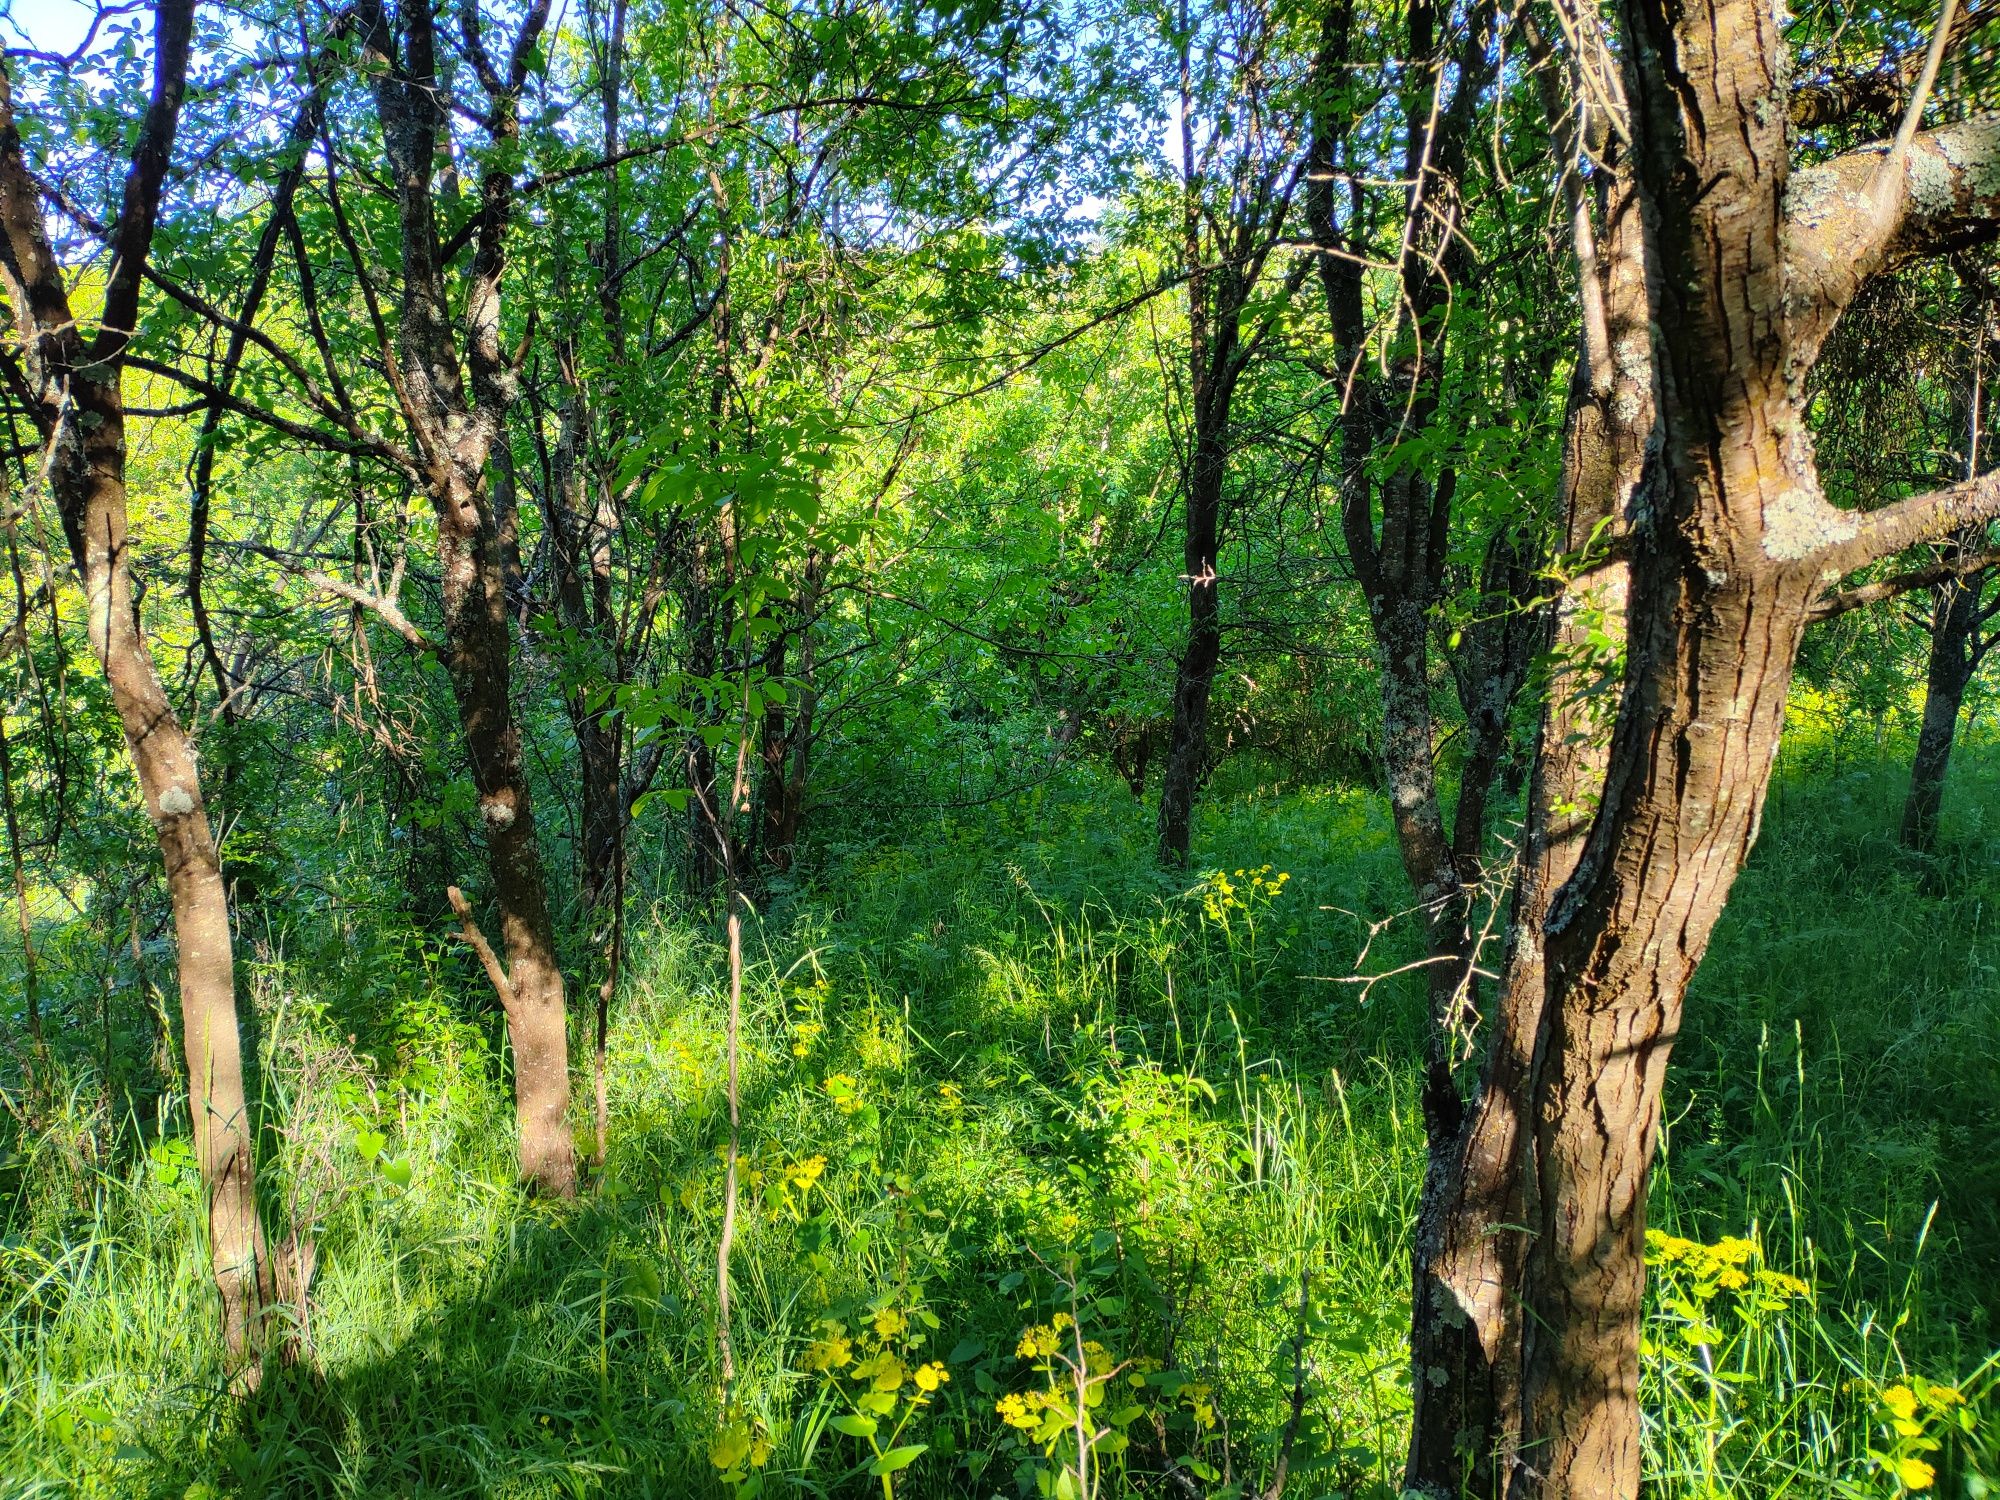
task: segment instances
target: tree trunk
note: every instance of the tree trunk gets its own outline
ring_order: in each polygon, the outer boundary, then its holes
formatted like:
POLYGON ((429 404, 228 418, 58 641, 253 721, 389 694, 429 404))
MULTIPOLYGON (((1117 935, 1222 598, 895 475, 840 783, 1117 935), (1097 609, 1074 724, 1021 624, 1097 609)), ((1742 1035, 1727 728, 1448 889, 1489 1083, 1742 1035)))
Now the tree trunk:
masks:
POLYGON ((607 713, 600 693, 622 680, 617 621, 612 610, 611 542, 618 523, 601 486, 593 482, 588 453, 591 413, 574 381, 574 355, 565 355, 565 379, 573 382, 560 419, 560 434, 551 462, 551 492, 546 506, 559 611, 584 659, 566 664, 572 682, 565 694, 565 706, 578 748, 581 783, 581 844, 578 860, 579 886, 586 905, 595 912, 611 897, 625 814, 621 744, 617 726, 607 713))
POLYGON ((513 1053, 520 1170, 524 1180, 555 1196, 573 1196, 576 1186, 574 1147, 568 1124, 569 1089, 565 995, 520 740, 511 705, 511 645, 506 609, 504 566, 495 530, 471 495, 472 480, 457 470, 440 511, 439 558, 448 664, 476 791, 515 1004, 508 1008, 509 1038, 513 1053))
POLYGON ((401 254, 396 396, 421 461, 411 467, 436 513, 445 654, 477 796, 507 961, 506 1009, 514 1061, 519 1157, 523 1178, 547 1194, 573 1196, 576 1186, 575 1153, 567 1118, 569 1098, 565 996, 511 691, 512 644, 508 615, 509 560, 489 481, 495 446, 518 387, 518 369, 501 344, 501 293, 513 207, 519 97, 550 10, 544 0, 528 5, 509 51, 505 74, 482 72, 490 106, 480 120, 495 149, 482 168, 471 258, 458 297, 450 293, 433 183, 449 164, 450 113, 438 72, 434 13, 428 5, 404 6, 391 16, 377 0, 362 0, 355 10, 397 205, 401 254))
POLYGON ((1658 1132, 1661 1088, 1689 984, 1757 831, 1796 652, 1825 566, 1818 549, 1841 529, 1822 499, 1787 376, 1793 372, 1780 244, 1787 145, 1774 16, 1751 0, 1713 0, 1672 17, 1639 1, 1626 8, 1625 56, 1645 238, 1646 297, 1656 338, 1658 449, 1642 470, 1646 501, 1633 534, 1625 694, 1612 736, 1601 804, 1573 878, 1551 896, 1544 950, 1545 1006, 1528 1097, 1532 1172, 1523 1344, 1524 1418, 1513 1492, 1546 1500, 1638 1500, 1640 1475, 1639 1346, 1647 1181, 1658 1132))
POLYGON ((207 1191, 212 1271, 222 1300, 225 1343, 234 1360, 252 1353, 253 1325, 268 1292, 264 1233, 256 1205, 253 1150, 234 986, 232 937, 227 899, 191 744, 165 692, 137 620, 129 574, 122 400, 113 382, 76 381, 71 388, 85 436, 74 462, 58 460, 66 474, 56 484, 65 529, 89 604, 89 633, 94 653, 105 672, 144 801, 161 850, 173 912, 194 1145, 207 1191))
MULTIPOLYGON (((1549 898, 1574 874, 1603 785, 1611 731, 1598 678, 1613 668, 1624 638, 1629 569, 1614 558, 1585 561, 1543 630, 1552 666, 1538 736, 1503 976, 1480 1083, 1457 1140, 1436 1156, 1419 1217, 1413 1350, 1415 1412, 1406 1487, 1431 1495, 1497 1495, 1509 1481, 1522 1417, 1520 1287, 1530 1241, 1521 1229, 1529 1209, 1522 1159, 1531 1124, 1531 1070, 1546 1008, 1544 928, 1549 898)), ((1569 195, 1585 324, 1563 433, 1563 553, 1574 560, 1623 536, 1643 472, 1654 407, 1649 360, 1618 356, 1644 328, 1647 310, 1639 210, 1626 169, 1607 159, 1602 259, 1588 195, 1573 181, 1569 195)))
MULTIPOLYGON (((1901 828, 1901 842, 1913 851, 1928 853, 1934 850, 1945 779, 1963 698, 1974 669, 1973 649, 1984 579, 1983 573, 1939 585, 1933 605, 1923 716, 1901 828)), ((1960 540, 1960 548, 1983 546, 1983 534, 1960 540)))
POLYGON ((253 1147, 236 1004, 229 910, 192 746, 164 689, 139 623, 130 572, 122 359, 138 314, 140 286, 178 120, 192 33, 193 4, 167 0, 156 9, 153 94, 129 169, 114 238, 117 253, 103 291, 102 325, 95 339, 85 344, 42 216, 39 189, 25 166, 7 69, 0 62, 0 271, 18 330, 39 433, 48 450, 47 475, 87 603, 90 646, 105 674, 166 873, 175 929, 194 1144, 207 1196, 212 1273, 221 1298, 223 1335, 232 1362, 250 1382, 258 1317, 269 1291, 264 1235, 256 1204, 253 1147))
POLYGON ((1163 865, 1184 869, 1189 862, 1193 805, 1207 766, 1210 697, 1221 654, 1218 563, 1220 510, 1226 457, 1220 431, 1212 427, 1198 432, 1186 492, 1184 557, 1188 592, 1189 634, 1176 676, 1158 819, 1158 858, 1163 865))

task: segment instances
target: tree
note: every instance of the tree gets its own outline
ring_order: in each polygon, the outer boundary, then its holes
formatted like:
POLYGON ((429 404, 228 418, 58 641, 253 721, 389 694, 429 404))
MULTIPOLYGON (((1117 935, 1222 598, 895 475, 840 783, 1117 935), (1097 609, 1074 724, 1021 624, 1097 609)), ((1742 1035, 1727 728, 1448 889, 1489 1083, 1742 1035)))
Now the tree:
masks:
MULTIPOLYGON (((1858 512, 1831 505, 1821 490, 1803 405, 1804 379, 1846 307, 1870 277, 1939 248, 1991 237, 2000 208, 2000 133, 1987 119, 1918 130, 1943 31, 1890 149, 1860 150, 1793 172, 1783 39, 1771 14, 1748 0, 1706 0, 1680 8, 1626 0, 1603 39, 1592 14, 1569 9, 1564 29, 1581 43, 1571 61, 1618 147, 1604 201, 1633 208, 1626 234, 1595 239, 1607 277, 1642 288, 1647 323, 1606 324, 1618 375, 1643 374, 1651 397, 1608 406, 1610 450, 1644 455, 1623 523, 1630 529, 1623 663, 1596 806, 1570 872, 1545 900, 1520 908, 1479 1105, 1520 1153, 1502 1152, 1497 1175, 1519 1171, 1530 1245, 1516 1283, 1485 1304, 1504 1323, 1519 1295, 1519 1328, 1485 1347, 1520 1350, 1521 1408, 1516 1432, 1485 1430, 1473 1446, 1497 1454, 1511 1495, 1628 1500, 1639 1493, 1638 1334, 1648 1169, 1658 1135, 1661 1086, 1690 981, 1757 830, 1798 645, 1830 585, 1856 571, 2000 512, 2000 472, 1858 512)), ((1506 1233, 1504 1218, 1483 1223, 1460 1187, 1453 1234, 1506 1233)), ((1538 800, 1529 839, 1548 843, 1568 809, 1538 800)), ((1479 1150, 1460 1150, 1462 1181, 1489 1165, 1479 1150)))
POLYGON ((1285 234, 1300 176, 1291 112, 1282 96, 1287 68, 1283 38, 1268 7, 1224 5, 1197 17, 1185 2, 1165 27, 1176 46, 1180 271, 1187 281, 1187 414, 1182 455, 1184 581, 1189 625, 1175 675, 1158 814, 1158 858, 1174 868, 1188 864, 1195 792, 1208 769, 1210 702, 1223 647, 1219 565, 1232 434, 1232 407, 1242 377, 1272 332, 1310 264, 1296 256, 1280 287, 1259 289, 1268 259, 1285 234))
POLYGON ((43 448, 41 463, 89 606, 89 639, 109 685, 142 796, 160 848, 172 902, 192 1127, 205 1190, 212 1273, 221 1299, 222 1331, 232 1362, 251 1354, 260 1311, 272 1294, 271 1270, 256 1199, 253 1136, 245 1092, 229 908, 192 742, 167 694, 139 623, 133 590, 126 482, 126 411, 122 382, 184 99, 195 16, 194 0, 164 0, 154 13, 152 89, 124 177, 95 335, 88 338, 58 258, 15 115, 12 63, 0 59, 0 268, 19 352, 5 371, 17 397, 31 414, 43 448))

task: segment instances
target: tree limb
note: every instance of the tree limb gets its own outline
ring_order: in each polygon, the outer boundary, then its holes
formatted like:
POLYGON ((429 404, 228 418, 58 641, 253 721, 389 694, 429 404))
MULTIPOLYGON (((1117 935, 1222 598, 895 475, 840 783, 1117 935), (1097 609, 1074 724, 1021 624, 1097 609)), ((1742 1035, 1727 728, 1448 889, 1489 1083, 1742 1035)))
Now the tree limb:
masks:
POLYGON ((1892 148, 1879 142, 1794 173, 1787 188, 1785 233, 1787 302, 1798 311, 1793 357, 1796 370, 1808 369, 1845 309, 1870 279, 1908 260, 1990 241, 2000 234, 2000 113, 1989 113, 1915 135, 1904 152, 1891 194, 1870 192, 1892 148))
POLYGON ((506 1013, 511 1017, 516 1009, 515 995, 505 968, 478 925, 468 902, 458 886, 447 886, 447 899, 460 920, 462 939, 477 955, 506 1013))
POLYGON ((1919 544, 1937 539, 1959 529, 1985 522, 2000 514, 2000 468, 1972 479, 1899 501, 1873 511, 1857 514, 1828 507, 1826 521, 1834 534, 1816 555, 1824 573, 1836 578, 1919 544))
POLYGON ((1834 618, 1866 605, 1892 598, 1913 590, 1964 578, 2000 564, 2000 549, 1989 549, 1882 579, 1825 597, 1809 610, 1809 619, 1815 623, 1834 618))

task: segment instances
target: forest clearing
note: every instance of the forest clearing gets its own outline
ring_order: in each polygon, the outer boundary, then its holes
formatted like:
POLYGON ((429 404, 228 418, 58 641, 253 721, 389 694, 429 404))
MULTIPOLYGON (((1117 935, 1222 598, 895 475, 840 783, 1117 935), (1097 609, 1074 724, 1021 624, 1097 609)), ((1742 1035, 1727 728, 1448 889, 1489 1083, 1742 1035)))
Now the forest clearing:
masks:
POLYGON ((0 1497, 975 1497, 979 1500, 1743 1500, 2000 1496, 2000 590, 1992 374, 2000 335, 2000 6, 1681 0, 19 0, 0 12, 0 815, 0 1497))

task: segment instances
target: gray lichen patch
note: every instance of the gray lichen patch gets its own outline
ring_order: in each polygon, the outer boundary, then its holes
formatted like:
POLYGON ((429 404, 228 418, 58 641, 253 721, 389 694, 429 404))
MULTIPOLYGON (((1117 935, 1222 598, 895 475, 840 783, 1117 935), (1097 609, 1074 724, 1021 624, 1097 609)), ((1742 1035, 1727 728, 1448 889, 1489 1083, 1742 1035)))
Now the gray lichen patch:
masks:
POLYGON ((158 801, 160 810, 163 814, 179 816, 193 813, 196 805, 192 794, 184 787, 175 783, 160 794, 158 801))
POLYGON ((483 800, 480 805, 481 815, 488 827, 496 832, 504 831, 513 825, 516 815, 515 810, 509 801, 497 797, 483 800))
POLYGON ((1937 132, 1930 143, 1945 175, 1964 178, 1957 186, 1969 191, 1973 197, 1980 198, 2000 193, 2000 116, 1986 115, 1937 132))
POLYGON ((1854 538, 1859 528, 1855 519, 1848 513, 1828 503, 1824 498, 1800 486, 1789 486, 1767 501, 1764 508, 1762 546, 1767 556, 1778 562, 1798 561, 1854 538))
POLYGON ((1936 150, 1917 149, 1910 153, 1907 171, 1907 180, 1911 209, 1926 217, 1947 214, 1956 207, 1961 169, 1949 158, 1947 143, 1940 142, 1936 150))

